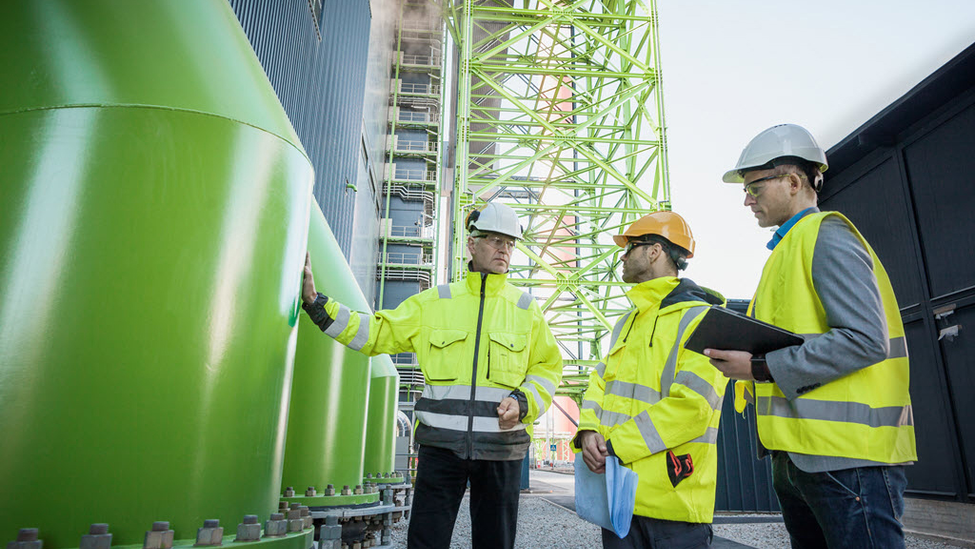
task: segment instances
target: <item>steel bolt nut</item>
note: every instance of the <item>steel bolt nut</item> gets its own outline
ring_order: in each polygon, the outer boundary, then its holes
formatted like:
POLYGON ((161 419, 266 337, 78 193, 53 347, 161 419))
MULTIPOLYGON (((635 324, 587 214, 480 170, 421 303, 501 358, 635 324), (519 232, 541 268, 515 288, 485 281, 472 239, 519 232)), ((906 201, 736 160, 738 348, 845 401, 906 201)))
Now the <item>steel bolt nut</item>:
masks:
POLYGON ((287 488, 286 486, 284 493, 284 497, 294 497, 295 493, 293 487, 289 486, 287 488))
POLYGON ((342 489, 341 494, 345 496, 352 495, 352 492, 349 486, 350 485, 344 485, 342 489))
POLYGON ((224 528, 219 526, 219 519, 206 519, 202 528, 198 529, 195 546, 217 546, 222 545, 222 541, 224 528))
POLYGON ((109 549, 111 546, 112 534, 108 534, 108 523, 95 523, 90 525, 89 534, 81 536, 81 541, 79 545, 79 549, 109 549))
POLYGON ((173 547, 174 531, 170 529, 168 521, 157 521, 153 523, 151 532, 147 530, 144 541, 143 549, 169 549, 173 547))
POLYGON ((287 521, 282 513, 273 513, 270 518, 265 524, 264 537, 277 536, 283 536, 287 534, 288 529, 288 525, 287 521))
POLYGON ((38 538, 38 528, 24 528, 19 529, 16 541, 9 542, 6 547, 9 549, 42 549, 43 545, 43 541, 38 538))
POLYGON ((305 493, 305 497, 312 497, 317 495, 317 492, 315 488, 316 487, 310 486, 306 489, 305 493))
POLYGON ((300 503, 291 503, 290 508, 285 512, 288 524, 288 532, 300 532, 304 527, 304 521, 301 516, 300 507, 300 503))
POLYGON ((352 492, 356 495, 361 495, 363 494, 363 490, 362 485, 356 485, 354 491, 352 492))
POLYGON ((334 496, 335 494, 335 490, 333 485, 332 484, 328 484, 325 490, 325 495, 328 496, 334 496))
POLYGON ((260 540, 261 530, 257 515, 245 515, 242 523, 239 524, 237 528, 237 536, 235 540, 241 542, 256 541, 260 540))

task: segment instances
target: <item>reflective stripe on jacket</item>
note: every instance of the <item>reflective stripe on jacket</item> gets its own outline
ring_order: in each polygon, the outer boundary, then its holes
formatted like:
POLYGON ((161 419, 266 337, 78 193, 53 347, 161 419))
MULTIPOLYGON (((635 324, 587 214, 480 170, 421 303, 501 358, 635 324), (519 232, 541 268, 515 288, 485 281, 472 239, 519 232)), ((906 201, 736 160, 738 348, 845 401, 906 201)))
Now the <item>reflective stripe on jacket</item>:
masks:
POLYGON ((688 280, 665 277, 644 282, 632 288, 627 294, 637 307, 619 320, 613 331, 608 354, 592 373, 582 406, 579 429, 597 431, 612 445, 613 451, 625 465, 638 473, 639 478, 634 512, 638 515, 666 520, 709 523, 713 516, 716 481, 717 453, 716 441, 724 392, 728 382, 721 372, 712 367, 705 356, 684 349, 683 344, 699 322, 709 303, 723 302, 688 280), (675 483, 670 476, 677 458, 686 475, 689 464, 693 468, 689 475, 675 483))
POLYGON ((803 393, 790 401, 774 383, 747 383, 742 385, 754 395, 759 436, 765 448, 821 456, 831 456, 887 463, 900 463, 916 460, 915 437, 909 387, 909 364, 904 330, 896 300, 887 273, 873 250, 848 219, 834 211, 806 215, 787 234, 770 256, 749 310, 751 316, 808 337, 826 333, 830 328, 812 280, 812 261, 820 226, 828 216, 835 216, 845 221, 870 254, 882 302, 890 340, 887 359, 803 393))
POLYGON ((395 310, 380 310, 372 316, 349 311, 346 307, 331 300, 325 305, 326 312, 335 320, 325 331, 341 343, 368 355, 415 352, 427 385, 415 407, 417 421, 416 438, 418 443, 451 450, 463 459, 510 460, 524 458, 530 441, 532 422, 549 407, 562 375, 561 354, 536 301, 528 294, 507 283, 505 275, 470 272, 465 280, 432 288, 406 299, 395 310), (526 395, 528 410, 521 423, 512 429, 500 430, 496 406, 516 388, 526 395))

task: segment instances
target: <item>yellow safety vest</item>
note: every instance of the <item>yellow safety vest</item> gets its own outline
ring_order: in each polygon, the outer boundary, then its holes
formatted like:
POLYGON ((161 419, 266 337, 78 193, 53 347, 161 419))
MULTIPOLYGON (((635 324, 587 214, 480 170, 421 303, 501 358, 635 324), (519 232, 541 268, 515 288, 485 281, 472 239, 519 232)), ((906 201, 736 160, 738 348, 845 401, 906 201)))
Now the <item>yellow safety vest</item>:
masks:
POLYGON ((432 288, 410 297, 393 310, 381 310, 372 315, 356 313, 330 299, 324 308, 333 320, 324 332, 346 346, 369 355, 415 352, 427 385, 414 409, 418 423, 415 434, 417 443, 452 450, 463 458, 495 460, 522 459, 527 451, 533 422, 549 405, 562 376, 562 356, 538 305, 533 297, 506 282, 506 275, 469 272, 465 280, 432 288), (500 430, 496 406, 516 388, 527 397, 528 411, 521 423, 512 429, 500 430))
POLYGON ((822 334, 829 330, 824 309, 814 288, 812 276, 813 256, 821 222, 829 216, 835 216, 846 222, 861 241, 871 256, 887 323, 890 349, 885 360, 811 390, 790 401, 774 383, 748 383, 746 388, 754 393, 759 437, 766 448, 813 455, 842 457, 888 463, 900 463, 916 460, 915 436, 909 389, 909 367, 905 334, 898 307, 887 273, 871 247, 847 218, 834 211, 806 215, 791 229, 773 251, 764 268, 758 288, 749 308, 749 315, 799 334, 807 335, 822 334))
MULTIPOLYGON (((597 431, 612 444, 613 452, 639 476, 634 514, 667 520, 701 523, 711 523, 715 502, 717 455, 716 443, 723 397, 728 380, 703 355, 684 349, 683 345, 709 306, 699 297, 660 305, 683 282, 701 292, 695 284, 672 277, 664 277, 642 282, 627 293, 637 307, 618 321, 612 335, 609 353, 592 373, 582 406, 579 429, 597 431), (676 464, 687 477, 676 479, 670 478, 676 464)), ((720 303, 724 299, 712 299, 712 303, 720 303)))

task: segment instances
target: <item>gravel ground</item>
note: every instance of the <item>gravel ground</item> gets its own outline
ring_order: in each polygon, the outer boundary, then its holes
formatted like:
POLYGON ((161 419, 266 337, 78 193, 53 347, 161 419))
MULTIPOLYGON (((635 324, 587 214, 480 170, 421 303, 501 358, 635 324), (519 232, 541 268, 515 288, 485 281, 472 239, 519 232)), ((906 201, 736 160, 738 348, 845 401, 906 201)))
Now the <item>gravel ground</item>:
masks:
MULTIPOLYGON (((601 544, 598 527, 579 519, 575 513, 552 503, 539 496, 522 496, 520 503, 516 547, 529 549, 544 548, 572 549, 577 548, 600 548, 601 544)), ((789 548, 789 543, 784 524, 780 522, 764 522, 737 524, 714 524, 714 536, 723 538, 755 548, 770 549, 789 548)), ((470 530, 469 499, 465 496, 459 512, 450 549, 467 549, 471 547, 470 530)), ((940 549, 962 547, 909 535, 906 544, 908 549, 940 549)), ((406 548, 407 520, 393 526, 393 543, 389 546, 396 549, 406 548)), ((757 515, 766 521, 769 515, 757 515)))
MULTIPOLYGON (((773 522, 771 523, 718 524, 713 525, 715 537, 722 537, 746 545, 757 548, 786 548, 790 547, 788 534, 783 522, 773 522)), ((907 534, 906 539, 906 549, 936 549, 965 547, 960 545, 955 545, 907 534)))
MULTIPOLYGON (((598 527, 579 518, 576 514, 539 497, 522 497, 519 507, 518 529, 515 546, 519 548, 552 548, 567 549, 584 547, 591 548, 601 548, 600 531, 598 527)), ((469 499, 466 495, 460 509, 449 549, 471 549, 469 499)), ((392 548, 402 549, 406 548, 407 520, 394 525, 392 548)))

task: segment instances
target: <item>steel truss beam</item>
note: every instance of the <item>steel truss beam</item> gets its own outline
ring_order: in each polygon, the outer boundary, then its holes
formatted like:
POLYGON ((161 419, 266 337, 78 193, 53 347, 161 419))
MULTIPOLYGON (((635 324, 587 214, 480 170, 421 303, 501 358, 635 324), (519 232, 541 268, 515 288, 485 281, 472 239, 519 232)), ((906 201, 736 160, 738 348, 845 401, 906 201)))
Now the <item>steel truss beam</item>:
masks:
MULTIPOLYGON (((606 353, 605 338, 618 316, 630 308, 618 267, 621 251, 610 238, 635 219, 654 210, 669 209, 669 191, 655 0, 438 0, 450 35, 456 43, 458 56, 456 165, 453 198, 455 219, 464 219, 471 208, 488 200, 502 200, 517 209, 526 223, 526 237, 514 254, 508 280, 527 289, 538 299, 566 356, 566 380, 561 391, 579 399, 585 371, 606 353)), ((463 223, 454 223, 452 276, 455 280, 465 272, 466 237, 463 223)))

